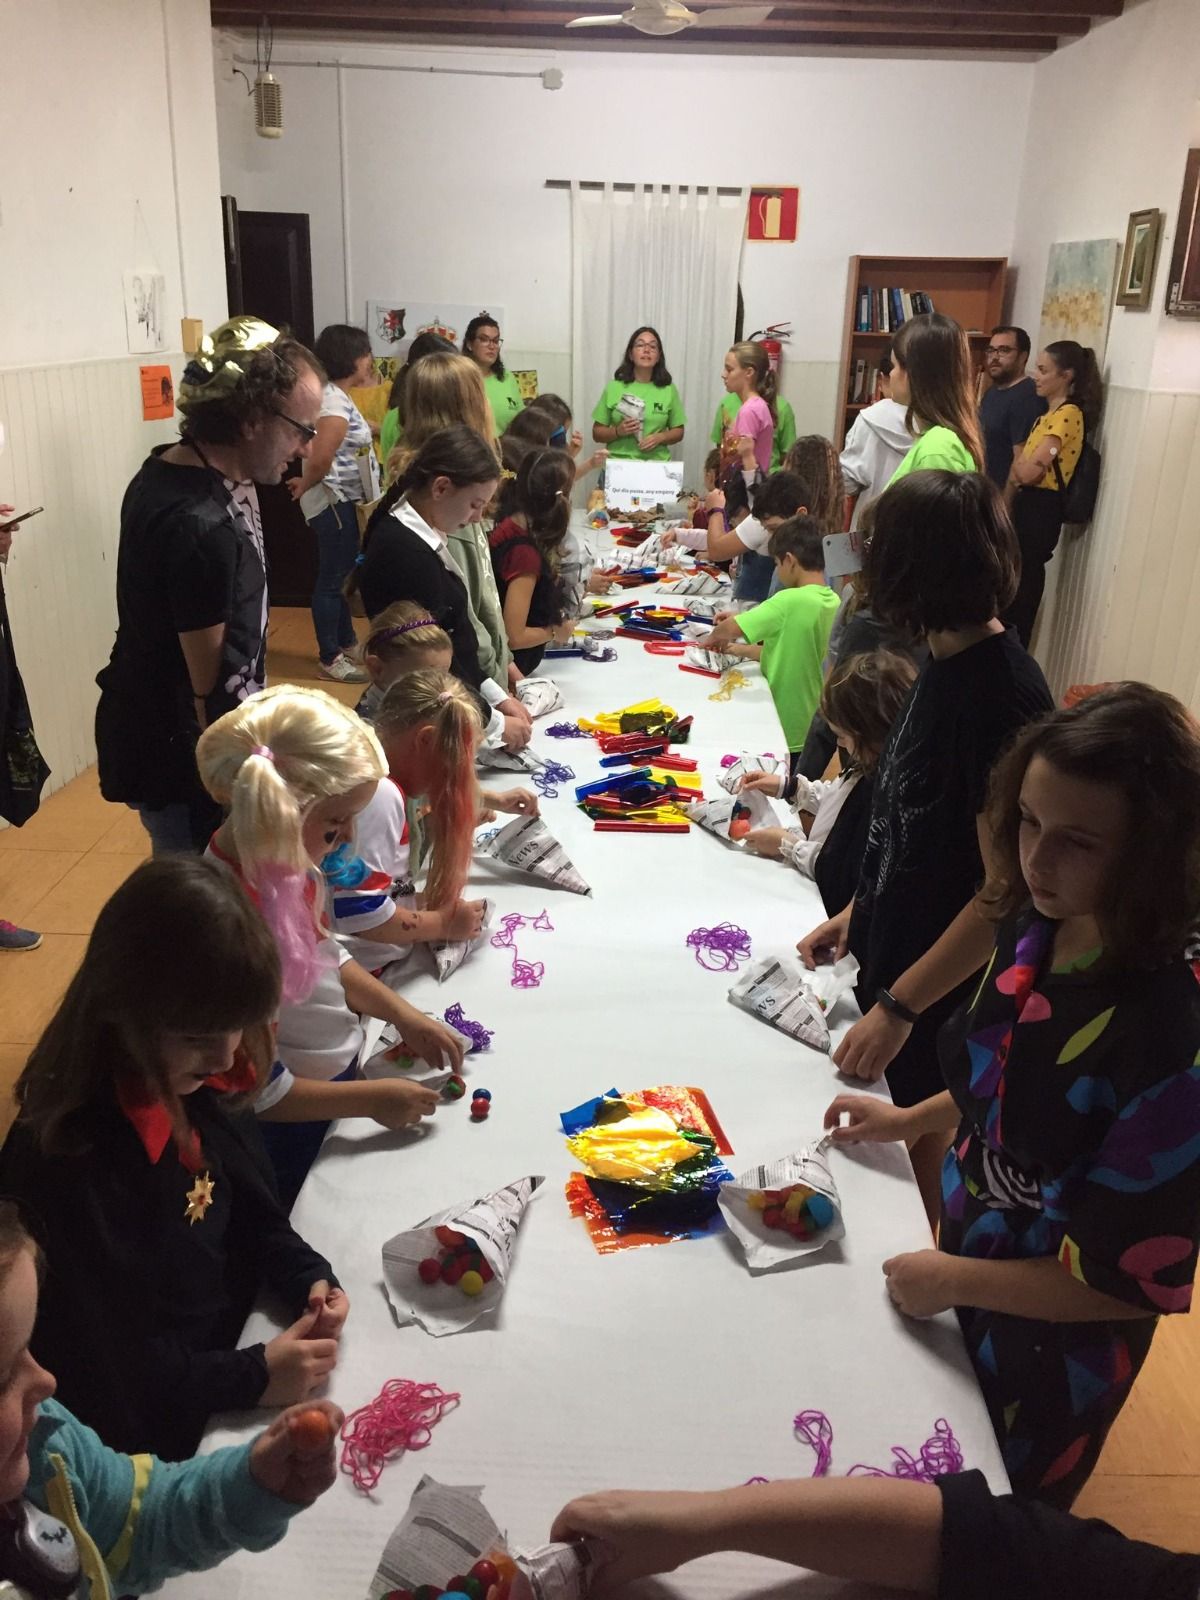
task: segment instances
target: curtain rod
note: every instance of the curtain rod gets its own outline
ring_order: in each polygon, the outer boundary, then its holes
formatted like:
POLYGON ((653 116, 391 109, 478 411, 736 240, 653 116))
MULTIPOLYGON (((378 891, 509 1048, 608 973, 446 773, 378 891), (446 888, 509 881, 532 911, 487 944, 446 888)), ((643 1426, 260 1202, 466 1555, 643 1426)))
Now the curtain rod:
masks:
MULTIPOLYGON (((693 190, 699 193, 714 193, 719 197, 739 197, 746 193, 745 187, 716 187, 706 184, 674 184, 615 182, 608 186, 604 181, 591 180, 579 180, 578 189, 588 191, 603 191, 607 186, 618 192, 635 192, 644 188, 669 188, 693 190)), ((574 180, 564 179, 547 179, 544 184, 545 188, 569 190, 574 180)))

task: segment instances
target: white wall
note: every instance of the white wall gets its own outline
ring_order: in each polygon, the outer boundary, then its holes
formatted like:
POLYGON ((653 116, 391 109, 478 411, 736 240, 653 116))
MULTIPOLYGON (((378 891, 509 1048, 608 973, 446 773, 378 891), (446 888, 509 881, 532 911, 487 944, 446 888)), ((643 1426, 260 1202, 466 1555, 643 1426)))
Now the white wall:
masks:
POLYGON ((91 724, 96 692, 90 680, 109 655, 115 623, 115 556, 121 491, 151 446, 174 432, 174 423, 142 423, 137 366, 155 360, 180 368, 179 318, 185 311, 212 326, 226 315, 208 0, 0 0, 0 416, 9 440, 0 458, 0 500, 47 511, 20 531, 5 581, 16 643, 42 747, 57 787, 94 760, 91 724), (168 349, 154 357, 128 355, 123 303, 123 270, 154 265, 165 274, 168 349))
POLYGON ((1194 620, 1200 607, 1200 511, 1200 323, 1166 317, 1162 309, 1187 148, 1200 142, 1200 7, 1192 0, 1144 0, 1036 66, 1012 255, 1020 267, 1014 316, 1036 336, 1048 249, 1053 241, 1124 236, 1129 212, 1156 206, 1167 215, 1151 306, 1145 311, 1114 309, 1105 362, 1106 412, 1102 430, 1106 480, 1096 518, 1083 538, 1064 544, 1054 561, 1035 648, 1056 687, 1126 677, 1144 677, 1200 708, 1200 664, 1194 620))
MULTIPOLYGON (((216 67, 222 185, 243 207, 311 213, 316 322, 363 318, 366 299, 394 295, 504 306, 506 358, 539 365, 544 387, 565 380, 570 344, 570 196, 543 188, 545 178, 801 185, 801 223, 796 245, 747 244, 742 274, 748 330, 790 318, 795 330, 783 377, 802 429, 833 427, 848 264, 852 253, 1006 254, 1013 231, 1030 70, 1020 63, 904 62, 905 101, 897 104, 895 63, 863 58, 722 58, 671 51, 647 54, 277 43, 274 69, 283 84, 286 135, 279 142, 257 139, 243 81, 231 75, 229 37, 217 40, 216 67), (349 293, 343 268, 337 74, 331 67, 277 65, 281 58, 536 73, 553 64, 563 69, 564 87, 546 92, 537 78, 487 78, 357 69, 344 72, 351 248, 349 293)), ((709 424, 721 390, 716 373, 709 393, 684 397, 697 421, 709 424)))

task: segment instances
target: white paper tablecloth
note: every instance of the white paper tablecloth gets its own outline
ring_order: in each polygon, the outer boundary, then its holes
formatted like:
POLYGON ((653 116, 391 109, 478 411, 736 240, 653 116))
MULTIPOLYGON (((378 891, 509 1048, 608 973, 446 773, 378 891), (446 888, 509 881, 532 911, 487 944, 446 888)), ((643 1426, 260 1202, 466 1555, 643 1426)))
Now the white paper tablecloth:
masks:
MULTIPOLYGON (((834 1473, 858 1462, 887 1465, 893 1442, 917 1451, 940 1416, 950 1420, 968 1464, 1007 1487, 998 1452, 953 1316, 914 1324, 889 1307, 880 1264, 894 1253, 929 1246, 930 1235, 905 1153, 894 1146, 833 1155, 848 1237, 793 1270, 751 1279, 728 1235, 598 1256, 562 1192, 571 1167, 557 1113, 599 1092, 675 1081, 704 1088, 736 1152, 727 1162, 735 1172, 819 1137, 824 1109, 842 1085, 827 1058, 796 1044, 727 1003, 728 975, 703 971, 684 942, 691 928, 731 920, 749 930, 755 955, 789 951, 823 913, 815 886, 779 864, 746 857, 696 828, 686 835, 596 834, 566 785, 542 812, 594 889, 593 899, 552 891, 477 863, 470 888, 497 898, 499 913, 548 911, 555 931, 518 933, 521 956, 546 964, 540 989, 511 989, 508 952, 485 946, 444 986, 422 975, 404 994, 438 1015, 454 1001, 496 1033, 490 1053, 468 1060, 468 1084, 492 1090, 491 1118, 472 1125, 466 1101, 443 1106, 422 1136, 394 1136, 358 1120, 333 1130, 294 1210, 297 1230, 331 1259, 353 1303, 330 1396, 348 1412, 370 1401, 392 1377, 436 1382, 463 1401, 434 1431, 432 1446, 388 1467, 373 1501, 341 1479, 275 1550, 166 1587, 172 1597, 359 1600, 420 1475, 484 1486, 486 1505, 518 1545, 539 1544, 565 1500, 598 1487, 715 1487, 761 1476, 808 1476, 813 1456, 792 1438, 791 1417, 806 1407, 827 1411, 834 1429, 834 1473), (381 1289, 380 1247, 387 1237, 443 1206, 530 1173, 548 1175, 523 1222, 511 1281, 495 1325, 440 1339, 394 1326, 381 1289)), ((753 665, 730 702, 710 702, 716 681, 679 671, 674 659, 647 655, 639 641, 616 639, 617 662, 552 661, 544 669, 562 685, 566 709, 535 726, 534 749, 574 768, 579 783, 602 775, 595 743, 546 738, 545 723, 611 710, 656 694, 697 721, 685 753, 700 759, 706 793, 714 793, 722 753, 785 749, 766 683, 753 665)), ((732 1556, 709 1559, 664 1582, 672 1594, 718 1600, 755 1592, 850 1593, 770 1563, 732 1556)), ((261 1415, 210 1431, 208 1446, 246 1437, 263 1424, 261 1415)), ((245 1339, 270 1338, 273 1324, 256 1314, 245 1339)))

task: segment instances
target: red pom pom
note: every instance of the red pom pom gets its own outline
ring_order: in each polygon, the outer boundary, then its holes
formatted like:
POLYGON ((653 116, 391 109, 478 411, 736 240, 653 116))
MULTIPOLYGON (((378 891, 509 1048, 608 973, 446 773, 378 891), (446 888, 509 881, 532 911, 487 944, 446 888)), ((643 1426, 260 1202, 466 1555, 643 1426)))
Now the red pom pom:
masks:
POLYGON ((441 1268, 441 1278, 444 1283, 452 1286, 458 1283, 464 1270, 460 1261, 453 1257, 445 1261, 441 1268))
POLYGON ((464 1243, 465 1237, 462 1233, 445 1225, 439 1225, 435 1230, 435 1236, 440 1244, 450 1249, 456 1249, 464 1243))
POLYGON ((768 1206, 762 1214, 764 1225, 768 1228, 777 1230, 783 1223, 783 1209, 778 1206, 768 1206))
POLYGON ((496 1583, 499 1575, 496 1566, 491 1562, 482 1558, 471 1567, 469 1576, 476 1579, 487 1589, 496 1583))
POLYGON ((433 1284, 439 1280, 441 1272, 441 1264, 437 1259, 430 1257, 423 1260, 419 1263, 418 1271, 421 1281, 426 1284, 433 1284))

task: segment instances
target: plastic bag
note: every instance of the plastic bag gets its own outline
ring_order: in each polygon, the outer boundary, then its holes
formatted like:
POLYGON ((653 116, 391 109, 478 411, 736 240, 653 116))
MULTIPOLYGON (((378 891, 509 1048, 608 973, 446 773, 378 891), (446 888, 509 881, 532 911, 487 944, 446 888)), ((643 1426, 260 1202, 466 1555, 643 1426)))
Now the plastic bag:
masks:
POLYGON ((737 979, 727 995, 731 1003, 779 1029, 789 1036, 828 1054, 832 1044, 827 1018, 841 996, 853 989, 860 968, 855 957, 847 955, 834 964, 809 972, 790 960, 767 956, 752 962, 737 979))

